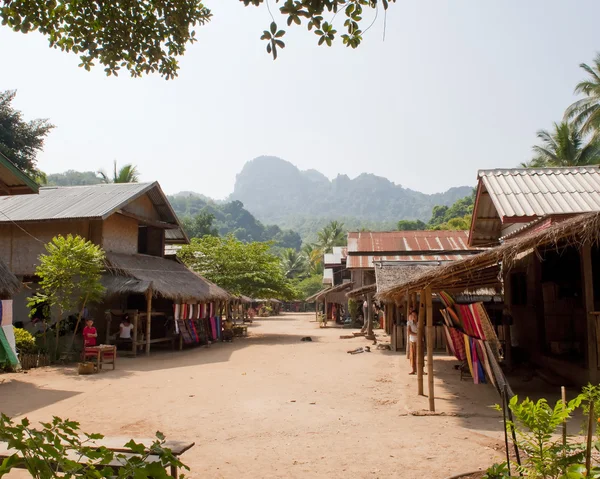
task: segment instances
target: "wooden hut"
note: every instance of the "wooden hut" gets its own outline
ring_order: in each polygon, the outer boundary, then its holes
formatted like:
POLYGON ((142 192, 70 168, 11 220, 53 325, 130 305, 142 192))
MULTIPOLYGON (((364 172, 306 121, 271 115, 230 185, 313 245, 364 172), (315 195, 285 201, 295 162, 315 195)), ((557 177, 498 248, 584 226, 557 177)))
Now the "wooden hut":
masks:
POLYGON ((133 354, 137 352, 139 346, 144 345, 148 354, 151 344, 178 341, 181 349, 184 336, 180 334, 176 322, 184 320, 201 320, 200 311, 213 311, 218 318, 222 315, 230 296, 226 291, 190 270, 176 259, 168 259, 147 255, 132 255, 109 252, 107 256, 107 273, 103 279, 109 304, 116 299, 116 304, 122 306, 108 313, 105 335, 107 343, 111 341, 111 337, 118 329, 118 325, 113 323, 113 316, 117 319, 125 312, 132 311, 134 330, 144 333, 134 338, 131 345, 133 354), (175 317, 184 307, 191 312, 187 317, 175 317), (161 328, 153 332, 152 324, 157 324, 161 328), (202 304, 209 307, 202 308, 202 304))
MULTIPOLYGON (((108 294, 104 303, 89 311, 97 321, 97 326, 101 339, 112 334, 111 325, 103 322, 105 311, 138 312, 138 319, 144 315, 144 347, 149 353, 152 341, 166 337, 166 332, 159 331, 158 324, 165 324, 167 318, 172 319, 170 328, 178 318, 174 317, 178 304, 197 304, 202 301, 211 301, 213 305, 211 311, 213 316, 221 316, 222 303, 215 307, 216 302, 226 301, 229 297, 226 292, 190 271, 176 260, 165 258, 165 246, 189 242, 178 219, 158 183, 106 184, 70 187, 41 187, 38 195, 10 197, 0 203, 0 256, 20 279, 28 282, 33 291, 36 287, 35 271, 40 253, 45 253, 44 245, 57 235, 79 235, 101 246, 107 252, 107 271, 105 279, 108 294), (148 318, 158 317, 158 313, 162 314, 165 321, 148 322, 148 318), (160 335, 152 337, 152 328, 160 335)), ((32 294, 31 290, 15 297, 15 319, 27 323, 29 319, 26 297, 32 294)))

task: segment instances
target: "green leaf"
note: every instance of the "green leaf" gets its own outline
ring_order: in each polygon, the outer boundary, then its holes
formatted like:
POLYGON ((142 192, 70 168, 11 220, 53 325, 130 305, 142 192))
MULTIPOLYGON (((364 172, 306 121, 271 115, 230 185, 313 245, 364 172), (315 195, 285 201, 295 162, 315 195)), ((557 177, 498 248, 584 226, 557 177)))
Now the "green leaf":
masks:
POLYGON ((277 31, 277 26, 275 22, 272 22, 270 25, 270 33, 274 35, 277 31))

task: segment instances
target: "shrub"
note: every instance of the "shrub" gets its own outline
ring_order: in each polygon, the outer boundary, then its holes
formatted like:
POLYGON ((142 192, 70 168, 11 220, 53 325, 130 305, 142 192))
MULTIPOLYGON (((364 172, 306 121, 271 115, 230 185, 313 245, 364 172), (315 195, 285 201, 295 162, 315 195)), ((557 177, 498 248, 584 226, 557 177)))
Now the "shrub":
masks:
POLYGON ((15 338, 16 347, 19 354, 24 354, 33 353, 37 352, 37 345, 34 337, 31 333, 24 329, 13 327, 15 338))
MULTIPOLYGON (((19 452, 0 462, 0 479, 14 468, 26 468, 30 476, 35 479, 80 478, 84 479, 119 478, 138 478, 173 479, 164 469, 174 467, 190 469, 173 455, 171 450, 165 447, 166 440, 163 434, 157 431, 155 440, 149 448, 130 440, 123 448, 133 451, 129 454, 117 453, 94 443, 104 438, 99 434, 87 434, 80 431, 79 423, 54 417, 50 423, 41 423, 42 429, 32 428, 27 417, 15 423, 4 414, 0 414, 0 441, 6 442, 7 446, 19 452), (117 459, 123 465, 117 474, 106 465, 117 459), (155 462, 146 462, 150 455, 157 457, 155 462)), ((179 479, 186 477, 181 474, 179 479)))

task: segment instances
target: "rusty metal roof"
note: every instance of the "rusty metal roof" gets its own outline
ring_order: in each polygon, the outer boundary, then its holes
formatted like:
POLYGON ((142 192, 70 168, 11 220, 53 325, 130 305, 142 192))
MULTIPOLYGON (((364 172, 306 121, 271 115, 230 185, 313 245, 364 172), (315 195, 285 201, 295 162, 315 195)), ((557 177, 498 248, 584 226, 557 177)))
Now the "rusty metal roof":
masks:
POLYGON ((435 231, 404 231, 382 232, 348 232, 348 249, 347 268, 374 268, 374 262, 381 261, 391 261, 395 262, 404 261, 414 262, 437 261, 453 261, 462 259, 467 255, 478 251, 467 247, 468 231, 442 230, 435 231))
POLYGON ((600 211, 600 169, 597 165, 588 167, 528 169, 482 170, 478 172, 478 176, 485 186, 500 217, 505 220, 515 217, 538 217, 553 214, 568 214, 600 211))
POLYGON ((35 195, 4 196, 0 197, 0 224, 12 222, 34 222, 87 219, 105 219, 115 213, 140 196, 147 194, 164 222, 179 226, 166 231, 166 240, 173 243, 180 242, 188 242, 180 223, 158 183, 147 183, 105 184, 63 187, 45 187, 39 189, 39 194, 35 195))

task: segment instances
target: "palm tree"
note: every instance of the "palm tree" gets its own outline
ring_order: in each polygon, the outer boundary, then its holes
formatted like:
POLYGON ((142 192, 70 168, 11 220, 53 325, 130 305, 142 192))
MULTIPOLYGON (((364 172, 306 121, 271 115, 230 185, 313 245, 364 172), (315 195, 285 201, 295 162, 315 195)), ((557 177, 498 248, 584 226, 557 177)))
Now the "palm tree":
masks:
POLYGON ((318 234, 318 239, 317 244, 323 253, 331 253, 334 246, 344 246, 348 243, 344 229, 344 224, 337 221, 332 221, 324 227, 318 234))
POLYGON ((107 174, 102 170, 97 171, 101 178, 104 183, 137 183, 139 180, 139 172, 136 166, 130 164, 126 164, 117 171, 117 163, 115 159, 114 164, 113 178, 109 178, 107 174))
POLYGON ((579 82, 575 88, 575 93, 585 95, 585 97, 577 101, 567 108, 565 115, 565 119, 571 119, 575 126, 584 134, 592 134, 595 136, 600 136, 600 53, 597 54, 591 66, 584 63, 579 65, 588 75, 588 79, 579 82))
POLYGON ((304 255, 303 255, 292 248, 286 248, 280 254, 282 266, 285 276, 289 279, 291 279, 301 275, 301 274, 306 272, 306 261, 304 255))
POLYGON ((307 262, 308 272, 311 276, 323 273, 323 254, 322 250, 318 248, 318 246, 314 244, 307 243, 302 246, 301 251, 307 262))
POLYGON ((534 158, 528 163, 522 164, 523 167, 558 167, 581 166, 596 164, 600 163, 600 136, 592 138, 586 143, 583 133, 575 127, 573 123, 564 121, 559 124, 554 123, 554 128, 552 132, 545 130, 538 131, 537 136, 541 141, 541 145, 537 145, 533 147, 535 154, 534 158))

